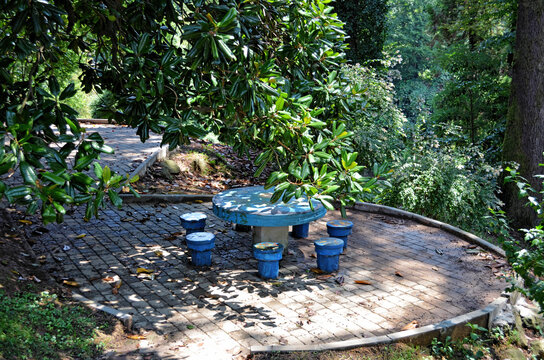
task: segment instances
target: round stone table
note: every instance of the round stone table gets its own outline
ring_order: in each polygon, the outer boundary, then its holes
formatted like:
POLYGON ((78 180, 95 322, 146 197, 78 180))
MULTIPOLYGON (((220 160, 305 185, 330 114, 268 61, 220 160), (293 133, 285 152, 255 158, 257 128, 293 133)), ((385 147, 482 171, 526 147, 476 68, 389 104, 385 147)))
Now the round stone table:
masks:
POLYGON ((269 241, 281 243, 286 250, 288 243, 288 234, 289 226, 309 223, 322 217, 326 214, 326 210, 319 201, 312 200, 313 210, 306 198, 292 199, 287 203, 279 201, 273 204, 269 202, 274 192, 273 188, 265 190, 263 186, 255 186, 227 190, 218 194, 213 197, 213 211, 216 216, 236 224, 253 226, 253 242, 256 243, 269 241))

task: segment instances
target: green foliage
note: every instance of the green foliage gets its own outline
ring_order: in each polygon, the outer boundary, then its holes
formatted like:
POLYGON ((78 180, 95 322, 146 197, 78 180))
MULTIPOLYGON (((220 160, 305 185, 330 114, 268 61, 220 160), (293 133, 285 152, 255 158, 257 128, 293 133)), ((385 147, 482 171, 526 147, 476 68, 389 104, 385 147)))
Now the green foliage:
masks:
POLYGON ((348 42, 350 47, 347 51, 347 57, 351 60, 353 64, 362 63, 382 58, 382 51, 386 38, 386 30, 388 6, 388 2, 384 0, 336 0, 333 4, 334 10, 338 13, 338 17, 346 23, 345 29, 349 37, 348 42))
POLYGON ((489 344, 499 338, 495 335, 496 331, 491 332, 487 329, 475 324, 468 323, 467 326, 470 327, 471 331, 469 335, 461 340, 453 341, 449 335, 443 342, 437 339, 433 339, 430 347, 431 353, 435 358, 442 359, 455 359, 476 360, 481 359, 490 354, 489 344))
POLYGON ((485 152, 489 151, 491 160, 498 161, 496 154, 502 140, 508 102, 510 79, 508 75, 511 62, 513 35, 514 1, 487 1, 483 0, 473 1, 467 7, 465 1, 453 0, 442 0, 434 7, 429 7, 436 41, 442 46, 438 48, 437 60, 440 66, 446 73, 447 78, 444 88, 436 98, 433 105, 433 122, 441 124, 453 124, 461 127, 464 131, 458 141, 460 145, 480 145, 485 152))
POLYGON ((85 177, 84 172, 107 148, 97 135, 85 136, 75 120, 77 113, 64 102, 77 93, 73 83, 62 88, 59 81, 64 63, 78 58, 83 91, 110 92, 113 96, 110 107, 102 109, 107 117, 136 128, 142 141, 148 139, 150 131, 162 134, 163 140, 171 149, 210 132, 218 134, 219 140, 233 145, 241 152, 252 146, 264 151, 257 161, 257 175, 271 162, 275 162, 279 170, 267 181, 267 186, 276 186, 275 201, 304 196, 319 199, 330 209, 333 198, 339 200, 343 206, 357 200, 367 200, 379 183, 376 178, 363 178, 351 146, 351 134, 343 123, 354 107, 358 108, 365 89, 351 84, 341 71, 345 51, 343 24, 332 12, 326 1, 314 0, 299 1, 279 0, 260 2, 234 1, 190 1, 179 7, 176 2, 159 0, 105 3, 87 0, 49 3, 19 0, 6 2, 0 30, 5 39, 0 42, 1 96, 7 100, 0 105, 1 123, 0 136, 6 137, 9 143, 0 154, 0 176, 19 169, 25 180, 25 185, 10 187, 1 182, 0 191, 10 202, 22 201, 33 213, 41 200, 43 221, 62 220, 65 204, 88 203, 87 216, 94 214, 107 196, 118 205, 119 201, 113 193, 114 187, 129 184, 112 173, 110 179, 85 177), (78 153, 71 167, 67 162, 67 155, 74 150, 78 153), (52 143, 65 143, 59 152, 52 143))
MULTIPOLYGON (((499 170, 485 163, 484 154, 476 148, 457 148, 446 139, 440 138, 431 132, 419 136, 421 129, 415 128, 411 137, 411 142, 403 152, 403 156, 393 167, 394 172, 389 180, 392 186, 385 191, 383 202, 388 205, 398 207, 473 231, 483 233, 487 231, 491 220, 488 216, 488 209, 498 209, 501 203, 495 195, 499 170)), ((454 130, 451 135, 454 139, 458 134, 454 130)))
POLYGON ((380 69, 375 69, 358 65, 353 66, 349 65, 344 66, 343 73, 348 79, 351 84, 365 90, 362 101, 358 101, 358 106, 352 106, 352 110, 347 119, 348 126, 354 133, 354 143, 359 154, 359 158, 364 165, 370 166, 374 163, 383 163, 392 161, 403 147, 404 136, 404 127, 406 123, 406 119, 394 101, 394 86, 392 82, 393 73, 390 69, 399 59, 393 58, 382 62, 380 69))
POLYGON ((115 98, 113 94, 109 91, 105 91, 97 97, 90 105, 91 109, 91 117, 97 119, 108 118, 110 114, 115 113, 115 98))
MULTIPOLYGON (((534 228, 520 230, 524 236, 522 240, 503 233, 501 238, 508 260, 516 274, 523 280, 524 284, 519 287, 513 278, 511 290, 518 290, 539 304, 541 308, 544 308, 544 265, 544 199, 543 201, 544 190, 537 191, 528 184, 527 180, 520 176, 516 169, 510 168, 506 168, 510 175, 505 178, 505 182, 511 182, 515 184, 519 190, 519 197, 527 199, 527 204, 537 213, 538 223, 534 228)), ((544 175, 535 175, 538 179, 543 179, 544 186, 544 175)))
POLYGON ((56 304, 56 295, 44 292, 39 295, 29 293, 16 296, 11 298, 0 292, 0 358, 5 359, 61 359, 61 354, 82 359, 92 359, 96 357, 101 349, 99 345, 94 343, 94 333, 97 326, 90 314, 89 310, 79 306, 60 305, 56 304))
POLYGON ((394 68, 400 72, 400 77, 394 81, 396 89, 398 105, 408 119, 414 122, 419 118, 428 118, 431 111, 432 100, 438 91, 443 81, 442 75, 443 71, 434 63, 435 52, 432 48, 432 35, 430 31, 430 17, 426 9, 435 6, 436 1, 420 0, 400 0, 389 2, 388 25, 387 41, 385 46, 388 52, 394 53, 401 57, 401 62, 394 68))
POLYGON ((2 5, 4 17, 0 21, 0 98, 5 99, 0 105, 0 192, 0 198, 4 197, 11 203, 21 203, 27 205, 28 213, 34 213, 40 208, 44 223, 64 220, 65 206, 87 204, 86 218, 90 218, 103 205, 105 196, 115 200, 115 205, 120 205, 120 200, 114 190, 129 183, 126 178, 104 171, 104 176, 91 177, 85 173, 101 153, 110 153, 114 150, 106 145, 98 133, 86 134, 76 121, 77 112, 66 103, 77 93, 73 82, 67 81, 74 67, 75 53, 65 37, 74 24, 67 24, 64 19, 65 11, 50 3, 45 2, 7 1, 2 5), (4 182, 16 170, 20 171, 22 183, 4 182))

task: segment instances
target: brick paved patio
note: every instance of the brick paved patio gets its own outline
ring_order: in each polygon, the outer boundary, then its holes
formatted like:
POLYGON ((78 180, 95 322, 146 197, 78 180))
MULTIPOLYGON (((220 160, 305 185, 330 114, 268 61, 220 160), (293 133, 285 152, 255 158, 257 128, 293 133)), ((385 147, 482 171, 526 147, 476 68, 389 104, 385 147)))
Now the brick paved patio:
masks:
POLYGON ((120 310, 133 314, 136 327, 154 330, 168 337, 168 343, 178 345, 162 347, 161 356, 174 358, 185 357, 203 358, 203 350, 212 348, 214 359, 229 358, 253 345, 282 344, 309 344, 380 335, 397 331, 415 319, 421 326, 438 322, 483 307, 499 296, 506 284, 493 275, 491 255, 468 249, 467 243, 446 232, 410 221, 356 211, 348 212, 348 217, 355 225, 349 248, 341 258, 339 274, 323 280, 309 269, 316 267, 312 240, 326 235, 325 222, 340 215, 331 211, 326 217, 311 225, 309 240, 290 240, 289 253, 281 263, 280 278, 276 281, 263 281, 257 276, 256 263, 251 253, 251 233, 237 232, 211 213, 211 203, 179 204, 125 204, 122 210, 107 208, 98 220, 83 222, 83 209, 78 210, 61 225, 49 225, 41 240, 49 252, 49 265, 59 277, 72 277, 82 285, 76 290, 86 297, 120 310), (207 230, 215 233, 217 238, 210 269, 195 269, 190 263, 178 215, 189 211, 202 211, 208 214, 207 230), (354 280, 369 280, 373 285, 354 285, 354 280), (152 269, 153 274, 137 273, 138 268, 152 269), (343 276, 344 284, 336 283, 335 276, 343 276), (120 279, 121 284, 116 295, 114 289, 120 279), (71 249, 62 251, 66 244, 71 249))

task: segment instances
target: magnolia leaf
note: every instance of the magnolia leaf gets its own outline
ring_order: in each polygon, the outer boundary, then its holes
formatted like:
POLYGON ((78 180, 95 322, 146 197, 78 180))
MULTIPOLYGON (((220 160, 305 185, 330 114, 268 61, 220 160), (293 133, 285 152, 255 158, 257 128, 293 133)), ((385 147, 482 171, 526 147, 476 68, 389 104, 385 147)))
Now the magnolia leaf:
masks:
POLYGON ((355 284, 366 285, 372 285, 372 282, 365 280, 355 280, 354 282, 355 284))

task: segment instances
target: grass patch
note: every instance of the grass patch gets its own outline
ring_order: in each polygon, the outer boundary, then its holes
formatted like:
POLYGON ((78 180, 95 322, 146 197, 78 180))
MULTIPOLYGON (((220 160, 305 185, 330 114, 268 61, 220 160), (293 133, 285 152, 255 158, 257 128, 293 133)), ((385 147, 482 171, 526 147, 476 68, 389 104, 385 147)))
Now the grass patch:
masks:
POLYGON ((95 342, 95 330, 97 326, 91 310, 78 305, 67 305, 59 302, 56 295, 45 292, 39 294, 27 293, 20 294, 10 297, 0 291, 0 358, 8 360, 15 359, 57 359, 66 358, 93 359, 102 351, 102 345, 95 342))

